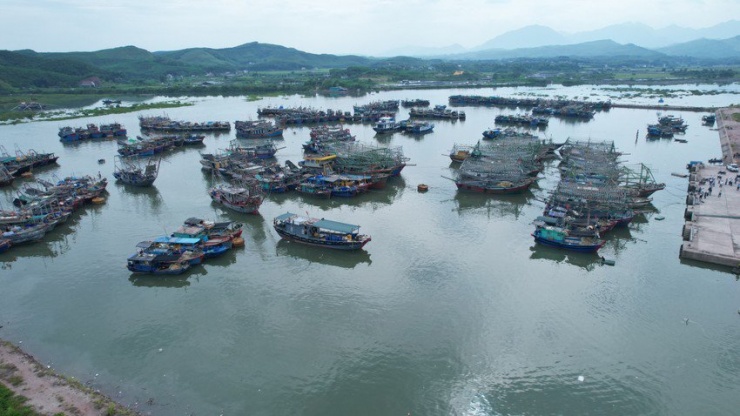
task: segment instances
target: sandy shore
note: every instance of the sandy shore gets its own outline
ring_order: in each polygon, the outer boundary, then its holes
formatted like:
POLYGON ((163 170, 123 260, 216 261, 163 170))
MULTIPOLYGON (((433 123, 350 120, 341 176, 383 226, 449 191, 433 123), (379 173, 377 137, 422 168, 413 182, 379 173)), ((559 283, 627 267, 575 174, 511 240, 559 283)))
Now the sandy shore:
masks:
POLYGON ((66 378, 57 374, 48 367, 41 364, 28 354, 9 342, 0 339, 0 381, 17 394, 28 398, 26 404, 32 407, 40 414, 51 415, 63 413, 67 415, 90 416, 109 415, 140 415, 138 413, 85 386, 76 380, 66 378))

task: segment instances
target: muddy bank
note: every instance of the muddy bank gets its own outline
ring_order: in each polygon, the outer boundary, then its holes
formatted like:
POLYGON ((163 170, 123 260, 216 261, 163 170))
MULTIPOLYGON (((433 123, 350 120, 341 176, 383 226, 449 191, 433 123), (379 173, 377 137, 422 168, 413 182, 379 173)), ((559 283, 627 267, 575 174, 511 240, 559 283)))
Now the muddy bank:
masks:
POLYGON ((55 373, 51 368, 40 363, 32 356, 11 343, 0 339, 0 381, 17 394, 28 398, 26 404, 41 414, 50 415, 61 413, 80 416, 121 415, 135 416, 141 414, 116 402, 106 396, 82 384, 77 380, 68 378, 55 373))

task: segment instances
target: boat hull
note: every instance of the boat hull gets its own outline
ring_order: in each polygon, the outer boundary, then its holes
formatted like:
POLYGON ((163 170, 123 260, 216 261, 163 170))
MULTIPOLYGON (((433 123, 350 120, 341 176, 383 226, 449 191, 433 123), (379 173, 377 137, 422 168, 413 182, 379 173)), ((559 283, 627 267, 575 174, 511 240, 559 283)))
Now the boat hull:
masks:
POLYGON ((525 184, 507 187, 490 186, 484 186, 472 184, 468 184, 463 182, 455 182, 458 190, 468 191, 480 193, 493 194, 510 194, 521 193, 525 191, 530 187, 533 182, 529 182, 525 183, 525 184))
POLYGON ((321 240, 295 234, 289 233, 279 227, 275 226, 273 227, 282 239, 293 241, 303 244, 339 250, 358 250, 364 247, 364 245, 371 241, 370 236, 361 241, 333 241, 321 240))

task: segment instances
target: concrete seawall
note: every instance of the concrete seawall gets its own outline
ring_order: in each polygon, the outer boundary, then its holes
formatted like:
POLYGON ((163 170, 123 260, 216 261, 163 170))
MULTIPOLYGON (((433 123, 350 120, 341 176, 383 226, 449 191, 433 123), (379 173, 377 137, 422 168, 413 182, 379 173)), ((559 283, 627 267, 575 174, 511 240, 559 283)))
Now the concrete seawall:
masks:
POLYGON ((686 221, 682 233, 684 241, 681 248, 679 257, 732 267, 740 266, 740 188, 737 184, 740 179, 738 172, 727 171, 726 165, 740 161, 740 123, 731 118, 734 113, 740 113, 740 108, 724 108, 717 111, 717 123, 724 165, 718 166, 698 165, 693 168, 689 178, 687 205, 685 216, 686 221))
POLYGON ((614 108, 643 109, 658 110, 681 111, 702 112, 713 113, 719 109, 716 107, 694 107, 663 105, 652 105, 630 104, 625 104, 613 103, 611 106, 614 108))

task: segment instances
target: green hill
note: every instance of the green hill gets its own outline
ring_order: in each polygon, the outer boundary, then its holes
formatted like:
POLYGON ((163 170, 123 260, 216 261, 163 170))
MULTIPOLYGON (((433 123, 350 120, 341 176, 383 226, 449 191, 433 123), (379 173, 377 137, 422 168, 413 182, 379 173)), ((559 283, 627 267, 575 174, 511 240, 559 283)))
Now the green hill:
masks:
POLYGON ((670 46, 658 49, 657 50, 668 55, 673 56, 690 57, 702 59, 707 59, 728 60, 737 61, 740 57, 740 35, 732 38, 719 40, 707 39, 700 39, 670 46))
POLYGON ((155 55, 187 65, 216 70, 295 70, 303 68, 337 68, 358 65, 366 65, 372 60, 357 56, 341 56, 326 54, 313 54, 282 46, 255 42, 251 42, 231 48, 218 49, 202 48, 194 48, 175 51, 156 52, 155 55))
POLYGON ((610 40, 601 40, 569 45, 557 45, 509 50, 493 49, 451 56, 447 58, 476 60, 485 59, 507 59, 530 58, 552 58, 561 57, 584 58, 619 57, 625 57, 647 59, 656 59, 664 57, 662 53, 654 51, 631 44, 623 45, 610 40))
POLYGON ((36 53, 29 54, 26 50, 21 53, 8 51, 0 51, 0 92, 9 92, 14 88, 41 87, 70 87, 77 86, 82 79, 93 76, 102 76, 107 75, 97 67, 75 59, 66 58, 60 59, 51 59, 40 57, 36 53))

